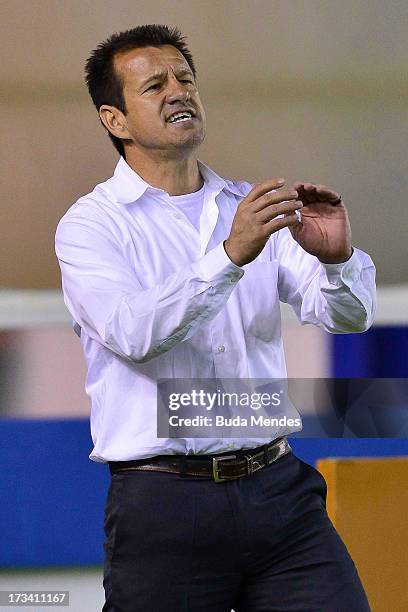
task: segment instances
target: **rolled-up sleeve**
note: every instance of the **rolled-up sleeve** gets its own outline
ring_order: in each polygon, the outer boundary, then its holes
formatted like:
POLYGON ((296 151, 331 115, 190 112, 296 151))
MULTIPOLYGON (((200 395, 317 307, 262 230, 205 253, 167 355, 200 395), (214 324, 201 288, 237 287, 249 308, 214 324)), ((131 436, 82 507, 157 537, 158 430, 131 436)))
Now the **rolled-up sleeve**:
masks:
POLYGON ((123 357, 138 362, 148 361, 172 348, 176 344, 189 338, 203 325, 217 315, 223 307, 244 271, 229 260, 222 243, 196 261, 182 268, 151 288, 145 288, 109 229, 100 221, 77 218, 63 219, 58 224, 55 239, 55 250, 61 270, 64 301, 72 317, 88 336, 123 357))
POLYGON ((301 324, 312 323, 332 333, 351 333, 366 331, 372 324, 375 315, 376 303, 375 267, 370 256, 361 250, 354 248, 351 258, 346 262, 339 264, 323 264, 315 257, 304 251, 292 237, 288 230, 280 231, 276 247, 279 264, 279 294, 281 301, 288 303, 292 306, 301 324))

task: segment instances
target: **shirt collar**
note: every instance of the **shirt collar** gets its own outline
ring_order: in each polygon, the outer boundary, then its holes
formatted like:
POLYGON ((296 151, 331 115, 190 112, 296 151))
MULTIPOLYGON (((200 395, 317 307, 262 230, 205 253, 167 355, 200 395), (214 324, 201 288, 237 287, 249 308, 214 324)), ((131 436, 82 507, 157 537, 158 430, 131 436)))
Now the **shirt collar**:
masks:
MULTIPOLYGON (((151 190, 159 192, 163 192, 163 190, 152 186, 148 183, 128 165, 124 158, 121 156, 116 166, 113 177, 110 180, 110 187, 118 203, 125 204, 133 203, 139 199, 147 190, 151 190)), ((243 195, 240 189, 232 182, 223 178, 218 175, 201 161, 197 160, 199 169, 206 185, 213 192, 217 194, 224 189, 238 195, 243 195)))

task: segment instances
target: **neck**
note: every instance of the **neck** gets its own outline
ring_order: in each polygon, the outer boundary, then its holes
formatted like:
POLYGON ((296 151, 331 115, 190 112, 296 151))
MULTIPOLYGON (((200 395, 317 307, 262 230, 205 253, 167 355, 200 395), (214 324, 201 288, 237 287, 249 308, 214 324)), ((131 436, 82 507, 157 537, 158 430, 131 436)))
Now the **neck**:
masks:
POLYGON ((171 196, 187 194, 197 191, 202 187, 204 182, 198 167, 197 158, 192 156, 175 159, 162 158, 158 161, 136 153, 133 148, 126 147, 126 161, 129 166, 151 186, 162 189, 171 196))

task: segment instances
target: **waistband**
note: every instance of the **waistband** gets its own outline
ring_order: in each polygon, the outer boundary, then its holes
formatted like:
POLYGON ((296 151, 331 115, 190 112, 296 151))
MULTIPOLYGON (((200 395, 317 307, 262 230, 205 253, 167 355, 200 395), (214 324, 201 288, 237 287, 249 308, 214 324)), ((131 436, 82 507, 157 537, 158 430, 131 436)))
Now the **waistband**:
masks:
POLYGON ((231 454, 228 450, 224 453, 204 455, 162 455, 136 460, 113 462, 109 462, 109 467, 111 474, 132 471, 154 471, 196 476, 212 477, 215 482, 222 482, 246 476, 250 476, 259 470, 269 465, 288 453, 292 450, 286 437, 281 437, 268 444, 250 449, 240 449, 231 454))

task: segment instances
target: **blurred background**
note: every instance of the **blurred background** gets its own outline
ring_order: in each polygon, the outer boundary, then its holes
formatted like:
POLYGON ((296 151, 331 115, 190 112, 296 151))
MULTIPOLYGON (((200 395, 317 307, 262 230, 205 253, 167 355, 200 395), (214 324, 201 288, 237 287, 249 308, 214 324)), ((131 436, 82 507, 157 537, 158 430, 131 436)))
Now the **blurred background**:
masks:
MULTIPOLYGON (((71 588, 72 610, 99 610, 102 602, 103 509, 108 483, 105 466, 90 463, 89 402, 83 391, 85 372, 81 348, 62 300, 59 269, 54 252, 54 232, 60 218, 75 200, 112 175, 118 156, 101 125, 83 82, 84 61, 97 44, 115 32, 151 22, 179 26, 197 63, 199 92, 207 113, 207 136, 198 157, 225 178, 257 182, 273 177, 324 183, 341 193, 349 211, 355 245, 370 253, 378 269, 379 303, 374 327, 367 334, 334 337, 314 328, 300 327, 290 311, 283 309, 283 327, 289 377, 407 377, 408 272, 406 238, 408 226, 407 109, 408 4, 403 0, 345 0, 340 3, 333 0, 191 0, 139 2, 135 0, 3 0, 0 7, 1 61, 2 154, 2 254, 0 262, 0 493, 3 500, 0 517, 5 533, 0 544, 0 588, 71 588)), ((408 454, 407 440, 297 440, 298 455, 311 463, 325 456, 400 456, 408 454)), ((374 610, 386 610, 379 595, 373 592, 374 610)), ((408 591, 403 608, 397 599, 392 608, 395 612, 408 609, 408 591)))

